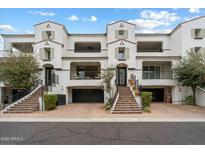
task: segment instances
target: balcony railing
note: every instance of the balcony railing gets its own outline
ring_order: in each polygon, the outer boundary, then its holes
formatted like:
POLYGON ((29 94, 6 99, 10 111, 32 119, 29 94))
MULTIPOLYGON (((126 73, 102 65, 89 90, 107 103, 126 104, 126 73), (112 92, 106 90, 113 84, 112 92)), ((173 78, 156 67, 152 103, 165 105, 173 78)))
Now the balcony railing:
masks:
POLYGON ((144 50, 138 49, 137 52, 163 52, 163 50, 159 50, 155 49, 151 50, 144 50))
POLYGON ((70 80, 99 80, 102 78, 99 76, 93 76, 95 77, 91 76, 93 77, 89 76, 82 77, 78 76, 74 76, 70 78, 72 79, 70 80))
POLYGON ((96 71, 88 71, 84 72, 80 72, 77 74, 71 74, 71 80, 100 80, 101 78, 100 73, 99 73, 96 71))
POLYGON ((98 49, 94 50, 88 50, 84 49, 80 50, 79 49, 75 49, 74 52, 77 53, 100 53, 101 51, 101 49, 100 49, 96 50, 98 49))
POLYGON ((161 71, 158 73, 151 71, 143 71, 142 75, 142 79, 173 79, 172 72, 173 71, 161 71))

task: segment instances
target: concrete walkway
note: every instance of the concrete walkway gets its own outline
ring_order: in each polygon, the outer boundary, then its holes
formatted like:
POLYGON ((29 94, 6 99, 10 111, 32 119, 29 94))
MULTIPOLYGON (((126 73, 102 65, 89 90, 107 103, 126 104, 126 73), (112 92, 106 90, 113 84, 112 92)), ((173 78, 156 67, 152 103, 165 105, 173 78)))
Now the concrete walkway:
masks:
POLYGON ((161 119, 166 121, 166 120, 170 119, 170 121, 174 119, 176 120, 174 121, 180 121, 180 119, 186 121, 192 119, 203 121, 204 118, 205 120, 205 107, 193 106, 185 105, 163 104, 152 104, 151 107, 152 113, 132 114, 112 114, 108 111, 105 111, 104 106, 103 104, 70 104, 58 108, 58 109, 51 111, 37 112, 29 114, 0 114, 0 120, 9 119, 7 118, 16 119, 14 118, 21 119, 40 119, 38 118, 43 119, 48 121, 53 119, 54 121, 58 119, 62 121, 66 119, 72 121, 76 120, 78 121, 84 119, 88 121, 94 121, 98 120, 107 121, 114 121, 118 120, 125 121, 133 120, 135 121, 139 121, 143 119, 143 121, 148 121, 150 120, 155 121, 161 119))

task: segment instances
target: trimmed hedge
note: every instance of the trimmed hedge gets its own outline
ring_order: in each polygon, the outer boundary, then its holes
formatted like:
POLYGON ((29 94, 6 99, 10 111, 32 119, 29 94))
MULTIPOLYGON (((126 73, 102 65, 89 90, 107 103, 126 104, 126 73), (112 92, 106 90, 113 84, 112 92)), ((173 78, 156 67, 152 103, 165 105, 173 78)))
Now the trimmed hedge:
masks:
POLYGON ((187 105, 193 105, 194 104, 193 101, 193 96, 189 95, 191 96, 186 96, 185 99, 185 101, 187 105))
POLYGON ((142 99, 142 105, 143 111, 146 107, 150 108, 150 106, 152 98, 152 92, 143 92, 141 93, 142 99))
POLYGON ((47 111, 52 110, 56 109, 57 97, 57 95, 53 94, 46 94, 48 95, 44 95, 44 98, 45 110, 49 110, 47 111))

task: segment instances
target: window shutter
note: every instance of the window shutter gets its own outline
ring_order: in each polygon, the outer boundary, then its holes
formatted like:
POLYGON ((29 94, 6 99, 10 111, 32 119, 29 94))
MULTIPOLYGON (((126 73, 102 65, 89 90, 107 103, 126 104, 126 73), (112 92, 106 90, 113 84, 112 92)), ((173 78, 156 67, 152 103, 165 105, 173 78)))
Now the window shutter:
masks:
POLYGON ((51 31, 51 39, 55 39, 55 31, 51 31))
POLYGON ((46 40, 46 31, 42 31, 42 40, 46 40))
POLYGON ((125 30, 124 33, 124 39, 128 39, 128 30, 125 30))
POLYGON ((201 54, 203 57, 204 59, 205 57, 205 47, 204 47, 202 48, 201 49, 201 54))
POLYGON ((118 48, 115 48, 115 59, 118 59, 118 52, 119 54, 118 48))
POLYGON ((50 49, 51 53, 51 59, 54 59, 54 48, 52 48, 50 49))
POLYGON ((202 38, 205 38, 205 29, 201 29, 201 34, 202 38))
POLYGON ((195 29, 191 29, 191 37, 195 38, 195 29))
POLYGON ((45 56, 45 53, 43 48, 40 48, 39 51, 39 55, 41 60, 44 60, 45 56))
POLYGON ((119 34, 118 30, 115 30, 115 39, 118 39, 119 38, 119 34))
POLYGON ((59 84, 59 77, 56 73, 55 76, 55 84, 59 84))
POLYGON ((129 48, 125 48, 125 59, 129 59, 129 48))

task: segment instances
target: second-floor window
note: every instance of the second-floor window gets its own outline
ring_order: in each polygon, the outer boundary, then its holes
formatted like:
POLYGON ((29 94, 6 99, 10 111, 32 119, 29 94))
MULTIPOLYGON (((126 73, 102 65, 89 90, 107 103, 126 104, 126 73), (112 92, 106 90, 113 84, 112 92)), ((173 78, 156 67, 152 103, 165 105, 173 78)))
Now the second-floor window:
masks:
POLYGON ((129 59, 129 48, 121 47, 117 48, 115 48, 115 59, 120 60, 125 60, 129 59))
POLYGON ((160 66, 143 66, 143 79, 160 79, 160 66))
POLYGON ((53 31, 43 31, 42 34, 42 40, 48 40, 49 39, 50 40, 55 39, 55 32, 53 31))
POLYGON ((205 38, 205 29, 197 28, 196 29, 192 29, 191 32, 192 37, 195 39, 201 39, 205 38))
POLYGON ((121 60, 125 59, 125 48, 123 47, 124 48, 119 48, 118 57, 119 60, 121 60))
POLYGON ((84 53, 88 53, 101 52, 101 43, 99 42, 75 42, 75 52, 84 53))
POLYGON ((45 60, 51 60, 51 48, 45 48, 45 60))
POLYGON ((49 61, 53 59, 54 57, 54 48, 41 48, 40 51, 40 59, 47 61, 49 61))
POLYGON ((159 41, 139 41, 137 44, 137 52, 163 52, 162 46, 163 48, 163 42, 159 41))

